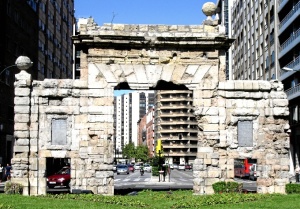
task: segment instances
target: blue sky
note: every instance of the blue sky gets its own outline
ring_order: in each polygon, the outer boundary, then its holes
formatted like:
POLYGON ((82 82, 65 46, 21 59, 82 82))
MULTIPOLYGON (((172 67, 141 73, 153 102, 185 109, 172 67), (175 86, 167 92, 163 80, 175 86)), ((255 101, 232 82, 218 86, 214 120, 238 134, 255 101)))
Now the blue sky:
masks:
MULTIPOLYGON (((98 25, 102 25, 105 23, 109 23, 138 24, 154 24, 177 25, 201 25, 206 18, 202 11, 202 5, 210 0, 75 0, 75 18, 84 18, 93 17, 98 25)), ((121 90, 122 91, 114 91, 114 95, 116 96, 129 92, 121 90)), ((217 1, 210 1, 215 3, 217 1)))
MULTIPOLYGON (((205 16, 202 11, 203 4, 211 0, 75 0, 75 18, 82 18, 93 17, 98 25, 103 25, 103 23, 109 23, 140 24, 155 24, 178 25, 201 25, 205 18, 205 16)), ((216 3, 216 0, 210 1, 216 3)))

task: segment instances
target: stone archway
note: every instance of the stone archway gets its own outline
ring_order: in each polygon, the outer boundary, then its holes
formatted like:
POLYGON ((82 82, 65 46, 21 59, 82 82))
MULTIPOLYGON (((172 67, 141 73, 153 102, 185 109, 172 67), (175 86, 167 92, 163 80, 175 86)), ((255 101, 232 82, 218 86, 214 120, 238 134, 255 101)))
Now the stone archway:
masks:
POLYGON ((213 194, 212 184, 217 181, 233 179, 234 158, 242 156, 250 156, 259 160, 258 193, 284 193, 285 185, 288 181, 289 161, 288 152, 289 146, 288 142, 287 101, 282 84, 277 81, 272 82, 262 81, 225 81, 225 53, 232 41, 224 35, 222 26, 215 24, 194 26, 136 25, 108 24, 99 27, 89 18, 85 24, 80 25, 80 32, 73 39, 80 56, 81 79, 77 80, 59 80, 47 79, 43 81, 32 81, 30 75, 23 71, 16 76, 15 120, 15 136, 16 140, 13 159, 14 175, 13 181, 22 183, 25 187, 24 194, 46 194, 46 181, 45 172, 46 158, 71 158, 72 189, 90 190, 96 194, 113 195, 114 182, 112 169, 113 157, 113 143, 111 139, 113 132, 113 89, 126 82, 131 89, 152 89, 161 81, 182 85, 193 91, 193 102, 198 123, 198 151, 194 167, 194 194, 213 194), (240 146, 237 125, 239 121, 251 121, 253 125, 251 146, 240 146), (58 143, 53 143, 53 132, 57 119, 65 125, 58 143))

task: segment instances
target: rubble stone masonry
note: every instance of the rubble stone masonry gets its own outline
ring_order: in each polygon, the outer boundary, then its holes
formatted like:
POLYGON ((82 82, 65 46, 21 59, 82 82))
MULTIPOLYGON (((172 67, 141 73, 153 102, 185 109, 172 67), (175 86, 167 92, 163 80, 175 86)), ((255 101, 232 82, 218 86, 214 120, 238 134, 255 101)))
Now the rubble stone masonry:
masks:
POLYGON ((90 17, 86 23, 80 25, 79 34, 73 37, 76 49, 80 51, 81 78, 77 80, 68 80, 46 79, 42 81, 32 81, 30 75, 23 71, 16 76, 15 89, 15 135, 14 156, 12 162, 14 171, 12 181, 24 184, 24 195, 40 195, 46 193, 46 158, 71 158, 71 189, 91 190, 94 194, 113 195, 114 189, 114 177, 112 169, 113 157, 113 91, 119 84, 126 83, 134 90, 154 88, 160 80, 184 86, 193 91, 193 102, 198 123, 198 151, 194 166, 194 194, 213 194, 212 184, 219 181, 232 181, 234 177, 234 158, 253 158, 257 159, 259 177, 257 181, 259 193, 285 193, 285 185, 288 181, 289 161, 288 102, 281 83, 277 81, 225 81, 225 52, 232 42, 223 32, 224 28, 211 21, 210 25, 194 25, 188 26, 105 24, 99 27, 90 17), (237 124, 241 121, 251 121, 253 125, 253 146, 239 146, 237 124), (66 141, 61 144, 53 143, 52 125, 54 120, 63 120, 66 126, 66 141))

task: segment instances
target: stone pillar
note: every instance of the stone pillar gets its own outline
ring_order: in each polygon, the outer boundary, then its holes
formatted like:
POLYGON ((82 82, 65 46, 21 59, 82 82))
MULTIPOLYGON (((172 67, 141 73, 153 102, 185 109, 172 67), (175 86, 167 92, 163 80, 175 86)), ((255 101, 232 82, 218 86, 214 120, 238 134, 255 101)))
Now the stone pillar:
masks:
POLYGON ((11 163, 13 168, 12 177, 12 182, 19 183, 23 185, 23 195, 30 195, 29 169, 30 143, 30 113, 31 101, 30 99, 32 82, 31 75, 26 72, 22 70, 19 74, 16 75, 15 90, 15 97, 14 101, 15 105, 14 111, 15 115, 14 121, 15 120, 14 132, 15 138, 14 151, 14 155, 11 163))

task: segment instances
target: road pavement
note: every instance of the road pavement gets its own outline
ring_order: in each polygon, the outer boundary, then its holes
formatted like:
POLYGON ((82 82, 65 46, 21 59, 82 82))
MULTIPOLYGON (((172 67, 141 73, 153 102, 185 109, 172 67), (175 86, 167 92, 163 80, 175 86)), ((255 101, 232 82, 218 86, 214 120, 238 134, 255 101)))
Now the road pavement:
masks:
MULTIPOLYGON (((114 184, 115 194, 121 194, 128 193, 131 191, 137 191, 146 189, 157 190, 168 190, 189 189, 193 189, 193 171, 189 170, 184 171, 172 170, 170 175, 165 176, 165 178, 160 178, 157 176, 152 176, 152 173, 145 172, 143 176, 141 176, 139 171, 135 171, 135 172, 128 175, 120 175, 114 174, 114 184)), ((235 182, 243 183, 243 189, 252 192, 256 192, 257 187, 256 186, 256 181, 251 181, 247 179, 243 179, 235 178, 235 182)), ((47 192, 52 193, 57 193, 61 192, 65 193, 69 192, 69 188, 55 188, 53 189, 47 189, 47 192)), ((4 192, 4 182, 0 182, 0 192, 4 192)), ((75 190, 73 193, 82 193, 86 191, 75 190)))

